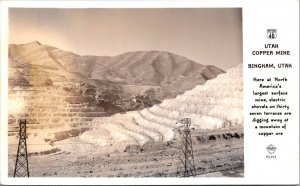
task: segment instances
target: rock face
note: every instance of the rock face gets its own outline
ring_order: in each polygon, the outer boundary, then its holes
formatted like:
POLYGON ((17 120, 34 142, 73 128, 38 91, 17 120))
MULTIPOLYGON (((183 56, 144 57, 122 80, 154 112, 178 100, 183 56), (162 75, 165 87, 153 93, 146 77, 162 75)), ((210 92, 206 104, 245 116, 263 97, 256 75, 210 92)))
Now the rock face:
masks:
POLYGON ((152 141, 169 141, 175 137, 173 129, 179 126, 175 124, 178 120, 185 118, 191 118, 192 124, 192 128, 196 130, 217 130, 219 129, 241 127, 243 126, 243 82, 242 63, 236 67, 228 70, 226 74, 221 74, 216 78, 208 81, 203 85, 197 85, 194 89, 187 91, 173 99, 168 99, 159 104, 149 108, 146 108, 140 111, 127 112, 126 114, 117 114, 111 117, 99 118, 94 121, 93 131, 88 131, 81 135, 79 139, 92 143, 99 144, 93 137, 97 132, 102 133, 103 129, 106 133, 106 141, 102 137, 100 145, 104 146, 108 144, 112 146, 123 147, 129 144, 137 144, 142 145, 147 142, 152 141))

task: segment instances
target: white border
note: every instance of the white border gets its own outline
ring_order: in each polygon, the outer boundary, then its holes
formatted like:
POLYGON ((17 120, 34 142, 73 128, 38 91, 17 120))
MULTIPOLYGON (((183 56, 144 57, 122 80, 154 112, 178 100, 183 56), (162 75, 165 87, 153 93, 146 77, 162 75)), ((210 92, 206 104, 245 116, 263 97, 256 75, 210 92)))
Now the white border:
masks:
POLYGON ((122 0, 111 1, 107 0, 101 1, 93 0, 95 1, 74 1, 70 0, 62 1, 53 1, 49 0, 45 1, 39 0, 31 0, 27 1, 19 0, 13 0, 9 1, 2 1, 3 8, 13 7, 36 8, 40 8, 44 7, 49 8, 190 8, 205 7, 209 8, 218 7, 218 8, 225 7, 242 7, 242 0, 203 0, 199 1, 195 0, 185 0, 187 1, 179 0, 147 0, 143 1, 135 0, 137 1, 130 0, 126 0, 122 1, 122 0))
MULTIPOLYGON (((256 163, 247 161, 246 162, 249 152, 245 150, 245 178, 227 178, 223 177, 217 178, 146 178, 73 178, 70 177, 66 178, 19 178, 17 179, 8 177, 7 146, 7 100, 8 76, 7 55, 1 55, 1 184, 7 184, 22 185, 26 184, 35 185, 35 184, 44 185, 62 184, 67 185, 81 185, 85 184, 94 185, 111 185, 109 184, 121 185, 125 184, 130 185, 134 185, 139 184, 143 185, 156 184, 163 185, 167 184, 178 185, 196 185, 204 184, 208 185, 217 184, 232 184, 230 185, 240 184, 295 184, 295 180, 284 180, 280 182, 275 182, 268 179, 255 179, 255 177, 247 177, 247 164, 256 163)), ((28 7, 36 8, 40 7, 55 8, 137 8, 205 8, 221 8, 230 7, 234 8, 243 7, 243 20, 246 15, 244 9, 250 5, 250 2, 246 2, 241 0, 214 0, 194 1, 190 0, 186 1, 180 1, 174 0, 176 1, 42 1, 0 1, 1 23, 1 54, 8 54, 8 7, 28 7)), ((300 1, 294 0, 285 0, 285 2, 292 3, 297 6, 300 1)), ((245 147, 247 142, 250 146, 249 139, 252 136, 247 136, 245 130, 245 147)), ((282 1, 275 0, 267 2, 269 3, 284 2, 282 1)), ((256 6, 260 6, 260 2, 256 1, 251 2, 256 2, 256 6)), ((246 46, 244 42, 243 47, 244 53, 246 46)), ((250 32, 248 27, 246 32, 250 32)), ((245 40, 245 36, 243 33, 243 37, 245 40)), ((256 13, 253 11, 252 15, 256 13)))
MULTIPOLYGON (((234 0, 222 1, 214 1, 209 0, 205 1, 127 1, 74 1, 76 2, 68 1, 47 1, 43 2, 35 1, 2 1, 1 4, 1 49, 2 47, 1 53, 6 54, 8 53, 8 8, 13 7, 40 8, 38 7, 57 8, 116 8, 195 8, 204 7, 208 8, 235 7, 241 7, 241 1, 234 0)), ((62 185, 100 185, 137 185, 135 184, 146 185, 152 184, 159 185, 168 185, 166 184, 179 185, 211 184, 240 184, 243 182, 243 178, 178 178, 80 178, 76 177, 58 178, 29 177, 30 181, 26 178, 14 178, 8 177, 7 146, 7 125, 1 125, 1 150, 3 150, 1 153, 1 183, 6 184, 22 185, 26 184, 35 185, 37 184, 42 185, 64 184, 62 185)), ((7 108, 6 108, 8 96, 6 91, 8 86, 7 81, 8 77, 7 73, 8 69, 7 63, 1 63, 1 89, 1 123, 7 123, 7 108)), ((7 55, 1 55, 1 61, 8 61, 7 55)))
MULTIPOLYGON (((19 178, 17 179, 8 177, 7 146, 7 125, 1 125, 1 150, 3 150, 1 153, 1 182, 4 184, 11 184, 18 185, 29 184, 33 185, 37 184, 42 185, 57 184, 70 185, 77 184, 81 185, 85 184, 92 185, 107 185, 111 184, 116 185, 121 185, 125 184, 130 185, 140 184, 143 185, 156 184, 163 185, 170 184, 174 185, 179 184, 183 185, 202 184, 223 184, 227 183, 234 184, 239 184, 243 182, 243 178, 163 178, 80 178, 76 177, 60 178, 47 178, 29 177, 30 181, 26 178, 19 178)), ((29 7, 66 8, 64 7, 73 8, 130 8, 189 8, 208 7, 212 8, 219 7, 241 7, 241 1, 217 1, 218 2, 206 1, 201 2, 197 1, 100 1, 77 1, 73 2, 69 1, 48 1, 44 2, 28 1, 2 1, 1 10, 1 32, 2 30, 1 38, 1 46, 2 50, 1 53, 6 54, 8 53, 8 33, 7 29, 8 21, 8 7, 29 7)), ((7 88, 8 70, 7 63, 1 63, 1 116, 1 123, 7 123, 7 108, 6 110, 7 100, 7 88)), ((1 61, 8 61, 7 55, 1 55, 1 61)))

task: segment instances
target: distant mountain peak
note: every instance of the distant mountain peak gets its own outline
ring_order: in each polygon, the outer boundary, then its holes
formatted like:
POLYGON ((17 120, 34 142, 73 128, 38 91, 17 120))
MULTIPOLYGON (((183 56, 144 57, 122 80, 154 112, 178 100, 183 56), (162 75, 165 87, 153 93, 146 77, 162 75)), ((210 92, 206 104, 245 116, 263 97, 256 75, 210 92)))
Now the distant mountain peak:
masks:
POLYGON ((37 46, 41 46, 42 44, 38 41, 34 41, 27 43, 21 45, 29 46, 36 45, 37 46))

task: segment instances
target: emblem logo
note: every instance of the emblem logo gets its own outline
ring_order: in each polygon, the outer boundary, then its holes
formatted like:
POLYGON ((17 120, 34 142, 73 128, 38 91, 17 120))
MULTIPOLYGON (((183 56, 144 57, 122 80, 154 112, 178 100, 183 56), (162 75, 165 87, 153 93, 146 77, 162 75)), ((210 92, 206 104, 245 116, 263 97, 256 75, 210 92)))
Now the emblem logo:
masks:
POLYGON ((273 145, 271 144, 266 148, 269 153, 271 154, 275 153, 275 152, 277 148, 273 145))
POLYGON ((277 36, 276 32, 278 31, 275 29, 267 29, 267 38, 270 39, 275 39, 277 36))

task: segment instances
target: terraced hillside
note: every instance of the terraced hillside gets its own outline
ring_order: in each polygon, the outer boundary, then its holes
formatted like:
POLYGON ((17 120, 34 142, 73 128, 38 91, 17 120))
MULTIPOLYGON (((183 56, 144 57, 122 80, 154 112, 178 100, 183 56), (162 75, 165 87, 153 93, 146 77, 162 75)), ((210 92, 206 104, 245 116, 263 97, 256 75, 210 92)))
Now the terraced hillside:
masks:
MULTIPOLYGON (((76 176, 91 177, 177 177, 182 175, 183 168, 179 159, 180 153, 178 135, 172 131, 177 120, 187 117, 192 118, 192 137, 196 170, 196 174, 202 177, 209 176, 220 176, 239 177, 243 176, 244 157, 243 148, 243 121, 242 108, 243 99, 242 64, 237 67, 229 70, 227 73, 219 75, 216 79, 208 81, 205 85, 199 86, 173 99, 166 100, 161 104, 139 111, 129 112, 125 114, 118 114, 108 117, 98 117, 87 123, 90 130, 81 133, 77 136, 71 134, 65 139, 55 141, 50 145, 38 138, 39 134, 35 138, 31 135, 28 139, 29 160, 31 176, 72 177, 76 176)), ((9 144, 9 176, 13 175, 15 155, 17 145, 9 144)), ((12 136, 11 143, 16 138, 12 136)))
MULTIPOLYGON (((76 136, 85 131, 90 129, 89 124, 95 117, 100 117, 109 115, 103 107, 99 107, 89 106, 90 98, 79 93, 80 89, 83 87, 80 82, 73 82, 67 79, 63 76, 52 72, 44 71, 29 64, 25 64, 15 60, 11 60, 9 64, 10 65, 9 76, 9 90, 8 94, 9 98, 8 134, 9 138, 9 143, 13 149, 17 146, 17 137, 19 129, 18 122, 19 119, 26 119, 27 121, 28 140, 27 144, 30 146, 29 153, 37 153, 51 151, 55 151, 56 148, 49 144, 55 141, 65 139, 72 136, 76 136), (70 91, 66 90, 66 87, 77 87, 78 92, 70 91)), ((10 152, 12 154, 16 153, 16 149, 10 152)))
POLYGON ((117 114, 110 117, 98 118, 94 120, 93 129, 82 134, 79 138, 83 141, 103 146, 110 146, 116 149, 124 148, 128 145, 142 145, 148 142, 164 142, 173 140, 176 136, 173 129, 178 127, 175 123, 179 120, 185 118, 191 118, 192 124, 192 128, 195 131, 242 128, 243 124, 243 93, 242 64, 234 68, 229 69, 227 73, 219 75, 216 79, 210 80, 204 85, 197 85, 194 89, 187 91, 173 99, 164 100, 162 103, 149 108, 146 108, 140 111, 127 112, 127 114, 117 114))
POLYGON ((78 135, 92 127, 92 121, 97 118, 130 110, 136 110, 151 106, 156 103, 160 103, 165 97, 176 95, 181 92, 203 83, 208 79, 213 78, 224 71, 216 67, 202 65, 180 56, 166 52, 155 51, 143 52, 132 52, 113 57, 103 56, 81 56, 48 45, 44 45, 38 42, 33 42, 25 44, 17 45, 9 45, 9 114, 8 118, 10 142, 15 144, 18 127, 17 121, 21 118, 26 118, 28 123, 28 132, 32 140, 28 143, 41 143, 49 146, 41 149, 54 149, 48 143, 78 135), (177 86, 178 92, 171 88, 169 86, 177 86), (173 92, 165 94, 165 90, 173 92))
MULTIPOLYGON (((243 97, 242 64, 232 69, 225 74, 220 75, 215 79, 208 82, 170 100, 166 100, 161 104, 139 111, 118 114, 108 117, 101 117, 95 118, 89 124, 91 130, 84 132, 80 135, 53 142, 52 149, 39 154, 31 153, 29 159, 31 176, 72 177, 76 176, 91 177, 177 177, 182 175, 183 168, 179 158, 182 152, 178 149, 180 142, 178 135, 172 131, 176 121, 185 117, 190 117, 192 121, 192 128, 191 132, 193 144, 196 173, 200 177, 211 176, 220 176, 239 177, 243 176, 244 157, 242 101, 243 97)), ((12 153, 16 151, 16 146, 10 145, 9 168, 9 175, 12 176, 15 158, 12 153)), ((45 148, 45 144, 39 147, 29 145, 28 150, 45 148)), ((33 141, 32 136, 27 141, 33 141)))
POLYGON ((192 138, 194 145, 197 174, 234 169, 243 167, 243 98, 242 65, 224 72, 216 67, 202 65, 180 56, 166 52, 155 51, 143 52, 144 51, 126 53, 115 57, 81 56, 36 42, 22 45, 11 45, 9 53, 9 114, 8 119, 9 133, 9 175, 12 175, 17 147, 18 119, 27 118, 28 148, 31 176, 174 176, 180 175, 180 163, 178 159, 179 152, 174 146, 178 145, 179 134, 173 131, 178 120, 185 118, 191 118, 192 124, 192 138))

